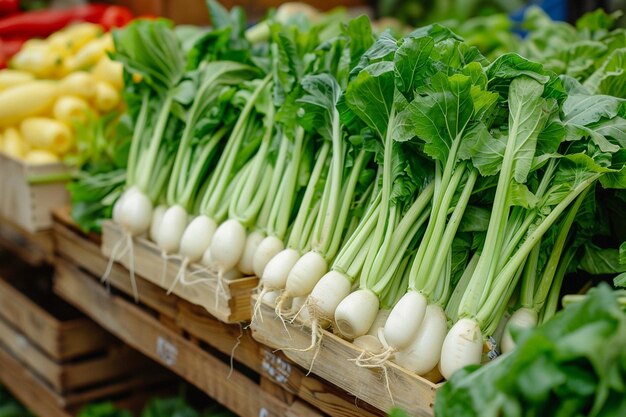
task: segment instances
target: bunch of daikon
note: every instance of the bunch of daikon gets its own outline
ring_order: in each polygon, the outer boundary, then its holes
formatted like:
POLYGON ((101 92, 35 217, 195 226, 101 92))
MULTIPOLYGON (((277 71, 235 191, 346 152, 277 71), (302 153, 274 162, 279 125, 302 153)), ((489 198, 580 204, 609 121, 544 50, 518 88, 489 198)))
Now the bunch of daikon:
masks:
MULTIPOLYGON (((113 212, 113 219, 126 234, 113 250, 111 262, 128 250, 132 259, 133 236, 148 235, 162 251, 164 262, 178 257, 181 269, 168 288, 201 283, 186 268, 195 261, 214 273, 217 281, 254 273, 261 277, 259 301, 272 303, 279 318, 299 316, 312 330, 311 350, 317 345, 321 327, 333 326, 338 333, 364 349, 358 365, 376 368, 390 359, 421 375, 438 368, 446 378, 464 365, 481 362, 484 342, 499 339, 497 328, 505 326, 505 311, 520 308, 511 322, 529 325, 552 315, 564 275, 574 255, 565 248, 598 184, 608 188, 626 188, 622 127, 626 116, 624 100, 603 94, 512 53, 490 62, 447 28, 432 24, 397 40, 387 31, 376 38, 366 16, 345 23, 332 16, 318 17, 314 25, 301 15, 293 22, 270 19, 262 24, 269 30, 268 39, 251 45, 244 34, 240 9, 230 13, 211 1, 213 29, 185 43, 165 21, 136 22, 115 34, 116 57, 126 71, 128 108, 134 127, 126 187, 113 212)), ((513 345, 507 329, 504 345, 513 345)))

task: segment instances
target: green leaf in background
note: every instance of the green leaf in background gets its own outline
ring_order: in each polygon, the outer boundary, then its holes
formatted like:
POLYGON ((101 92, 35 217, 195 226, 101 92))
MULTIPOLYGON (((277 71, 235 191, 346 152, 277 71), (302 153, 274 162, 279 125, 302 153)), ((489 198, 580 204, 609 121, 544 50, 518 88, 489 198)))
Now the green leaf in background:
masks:
POLYGON ((594 93, 612 95, 617 97, 626 98, 626 48, 621 48, 613 51, 609 57, 603 63, 584 83, 584 86, 594 93))
POLYGON ((518 342, 517 349, 484 366, 468 367, 456 373, 438 392, 435 404, 435 417, 500 417, 569 416, 618 416, 626 407, 624 392, 626 385, 626 314, 620 309, 616 294, 604 283, 600 287, 592 289, 582 301, 569 305, 541 327, 524 332, 518 342))
POLYGON ((126 410, 122 410, 116 407, 113 403, 109 402, 92 404, 84 407, 80 412, 77 417, 133 417, 131 413, 126 410))

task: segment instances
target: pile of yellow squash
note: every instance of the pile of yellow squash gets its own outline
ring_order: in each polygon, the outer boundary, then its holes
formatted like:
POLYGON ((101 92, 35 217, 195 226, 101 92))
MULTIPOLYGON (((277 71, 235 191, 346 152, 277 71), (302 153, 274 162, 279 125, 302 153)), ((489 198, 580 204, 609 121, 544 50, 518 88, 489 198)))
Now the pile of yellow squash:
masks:
POLYGON ((91 118, 116 110, 121 104, 120 92, 123 85, 122 65, 108 58, 107 52, 113 50, 111 33, 104 33, 98 24, 80 23, 66 28, 50 36, 46 40, 37 39, 26 42, 23 47, 13 58, 8 69, 0 70, 0 153, 34 164, 54 163, 62 160, 65 155, 74 149, 75 141, 74 135, 77 124, 84 123, 91 118))

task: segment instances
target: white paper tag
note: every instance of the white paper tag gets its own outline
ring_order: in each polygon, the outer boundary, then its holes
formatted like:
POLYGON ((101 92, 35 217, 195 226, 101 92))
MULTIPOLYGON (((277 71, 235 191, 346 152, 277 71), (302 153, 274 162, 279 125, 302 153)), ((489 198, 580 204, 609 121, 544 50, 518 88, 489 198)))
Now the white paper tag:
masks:
POLYGON ((262 363, 262 368, 268 377, 277 383, 281 384, 285 384, 288 382, 290 375, 292 371, 292 365, 278 356, 268 351, 264 351, 264 357, 262 363))
POLYGON ((170 366, 174 366, 177 362, 178 350, 176 346, 162 337, 160 335, 157 339, 156 348, 156 352, 159 357, 166 365, 170 366))

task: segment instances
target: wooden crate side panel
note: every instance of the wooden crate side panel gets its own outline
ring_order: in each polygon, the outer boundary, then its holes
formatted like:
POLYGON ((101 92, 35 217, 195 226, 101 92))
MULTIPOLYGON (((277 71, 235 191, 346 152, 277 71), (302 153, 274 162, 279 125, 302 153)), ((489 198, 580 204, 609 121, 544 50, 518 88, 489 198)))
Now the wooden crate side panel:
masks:
POLYGON ((62 409, 63 400, 51 390, 40 382, 37 377, 26 368, 19 361, 6 351, 4 347, 0 346, 0 380, 4 386, 8 388, 18 400, 24 404, 36 415, 50 417, 71 417, 71 414, 62 409))
POLYGON ((2 198, 0 202, 0 214, 30 232, 34 232, 50 228, 52 224, 51 210, 69 202, 68 193, 63 182, 57 182, 42 184, 31 184, 29 179, 50 175, 66 174, 70 169, 62 164, 34 165, 27 165, 20 161, 1 155, 0 160, 0 171, 2 179, 0 185, 0 191, 2 191, 2 198))
POLYGON ((57 321, 44 310, 37 305, 33 303, 24 295, 7 283, 0 279, 0 313, 8 323, 21 331, 24 335, 32 340, 37 340, 37 345, 54 358, 60 360, 62 353, 58 343, 61 324, 57 321))
POLYGON ((42 308, 33 302, 26 296, 6 282, 0 280, 0 315, 51 357, 59 361, 65 360, 105 348, 110 340, 110 336, 92 322, 84 318, 80 318, 67 321, 59 321, 42 308))
POLYGON ((261 352, 263 359, 263 375, 286 391, 294 394, 328 414, 339 417, 373 417, 385 414, 381 411, 359 399, 348 394, 344 391, 315 376, 309 375, 307 370, 301 368, 288 359, 284 353, 275 351, 263 345, 261 352))
POLYGON ((182 329, 186 330, 188 333, 201 340, 223 353, 229 355, 233 353, 235 361, 236 360, 259 373, 261 369, 261 358, 259 352, 259 344, 251 336, 249 331, 243 329, 243 323, 239 326, 226 324, 209 315, 203 308, 180 300, 178 314, 176 318, 176 324, 182 329))
POLYGON ((8 352, 10 352, 14 357, 36 373, 43 379, 53 386, 56 390, 61 391, 63 387, 63 368, 36 348, 30 340, 0 318, 0 342, 8 352))
POLYGON ((69 202, 69 198, 65 183, 52 183, 48 184, 30 185, 31 203, 32 201, 30 227, 26 228, 30 231, 35 231, 49 229, 52 227, 52 209, 65 206, 69 202))
MULTIPOLYGON (((98 245, 60 222, 55 222, 54 227, 57 252, 64 258, 88 271, 97 277, 101 277, 106 270, 108 260, 102 254, 98 245)), ((136 280, 140 301, 155 310, 170 317, 175 317, 177 313, 177 298, 167 295, 163 289, 143 279, 140 278, 136 280)), ((108 279, 111 284, 125 292, 132 295, 132 291, 129 270, 118 264, 114 264, 108 279)))
POLYGON ((27 263, 34 266, 38 266, 45 263, 52 263, 54 251, 52 234, 50 230, 39 231, 35 233, 31 233, 16 225, 0 214, 0 245, 14 253, 27 263))
MULTIPOLYGON (((218 291, 217 281, 206 282, 190 285, 184 285, 179 282, 174 287, 172 292, 187 301, 203 307, 210 313, 222 321, 230 323, 234 322, 233 317, 234 313, 230 307, 231 287, 238 288, 241 284, 245 287, 253 288, 254 278, 243 278, 240 284, 238 280, 224 280, 223 291, 218 291)), ((134 265, 136 273, 156 285, 164 289, 168 289, 173 285, 180 266, 180 260, 171 260, 167 263, 165 275, 163 272, 163 262, 160 251, 157 246, 145 239, 140 238, 134 240, 134 265)), ((122 238, 122 232, 113 222, 106 222, 103 227, 103 234, 102 251, 106 258, 110 256, 115 246, 122 238)), ((191 265, 187 271, 198 275, 189 280, 209 279, 215 277, 205 272, 201 272, 202 267, 198 265, 191 265)), ((240 320, 249 319, 251 310, 248 303, 243 313, 234 315, 240 320)), ((118 259, 121 264, 128 268, 130 264, 130 254, 118 259)))
POLYGON ((2 180, 2 198, 0 198, 0 214, 15 223, 28 230, 32 228, 31 217, 31 208, 33 204, 26 179, 26 172, 23 165, 19 163, 15 160, 4 155, 0 155, 0 169, 2 180))
POLYGON ((229 365, 219 360, 176 333, 167 329, 156 320, 137 307, 118 297, 109 295, 90 277, 70 265, 60 262, 55 283, 56 291, 131 346, 166 366, 239 415, 246 417, 257 417, 264 408, 264 415, 273 417, 293 415, 299 415, 303 417, 317 417, 321 414, 313 411, 293 413, 289 406, 270 396, 260 396, 260 386, 235 370, 231 372, 229 365))
POLYGON ((103 383, 126 376, 130 377, 135 373, 139 373, 148 368, 149 362, 141 355, 135 351, 125 346, 111 349, 105 356, 69 364, 64 365, 63 381, 63 385, 70 389, 85 387, 103 383))
POLYGON ((86 319, 77 319, 62 324, 62 328, 58 340, 59 351, 61 352, 61 360, 65 360, 105 349, 112 343, 112 337, 103 329, 90 320, 86 319))
MULTIPOLYGON (((319 352, 312 366, 310 365, 317 351, 300 352, 293 350, 284 350, 285 355, 290 359, 306 369, 311 368, 312 372, 380 410, 387 412, 394 406, 398 406, 417 416, 432 417, 434 401, 437 385, 406 371, 392 363, 386 364, 393 400, 391 399, 386 387, 383 373, 379 370, 360 368, 348 360, 358 357, 360 350, 353 345, 325 331, 319 352)), ((310 343, 310 334, 307 330, 293 326, 287 331, 275 316, 273 309, 264 304, 261 309, 263 320, 256 321, 252 327, 254 339, 272 348, 279 349, 287 347, 296 348, 307 347, 310 343)))

